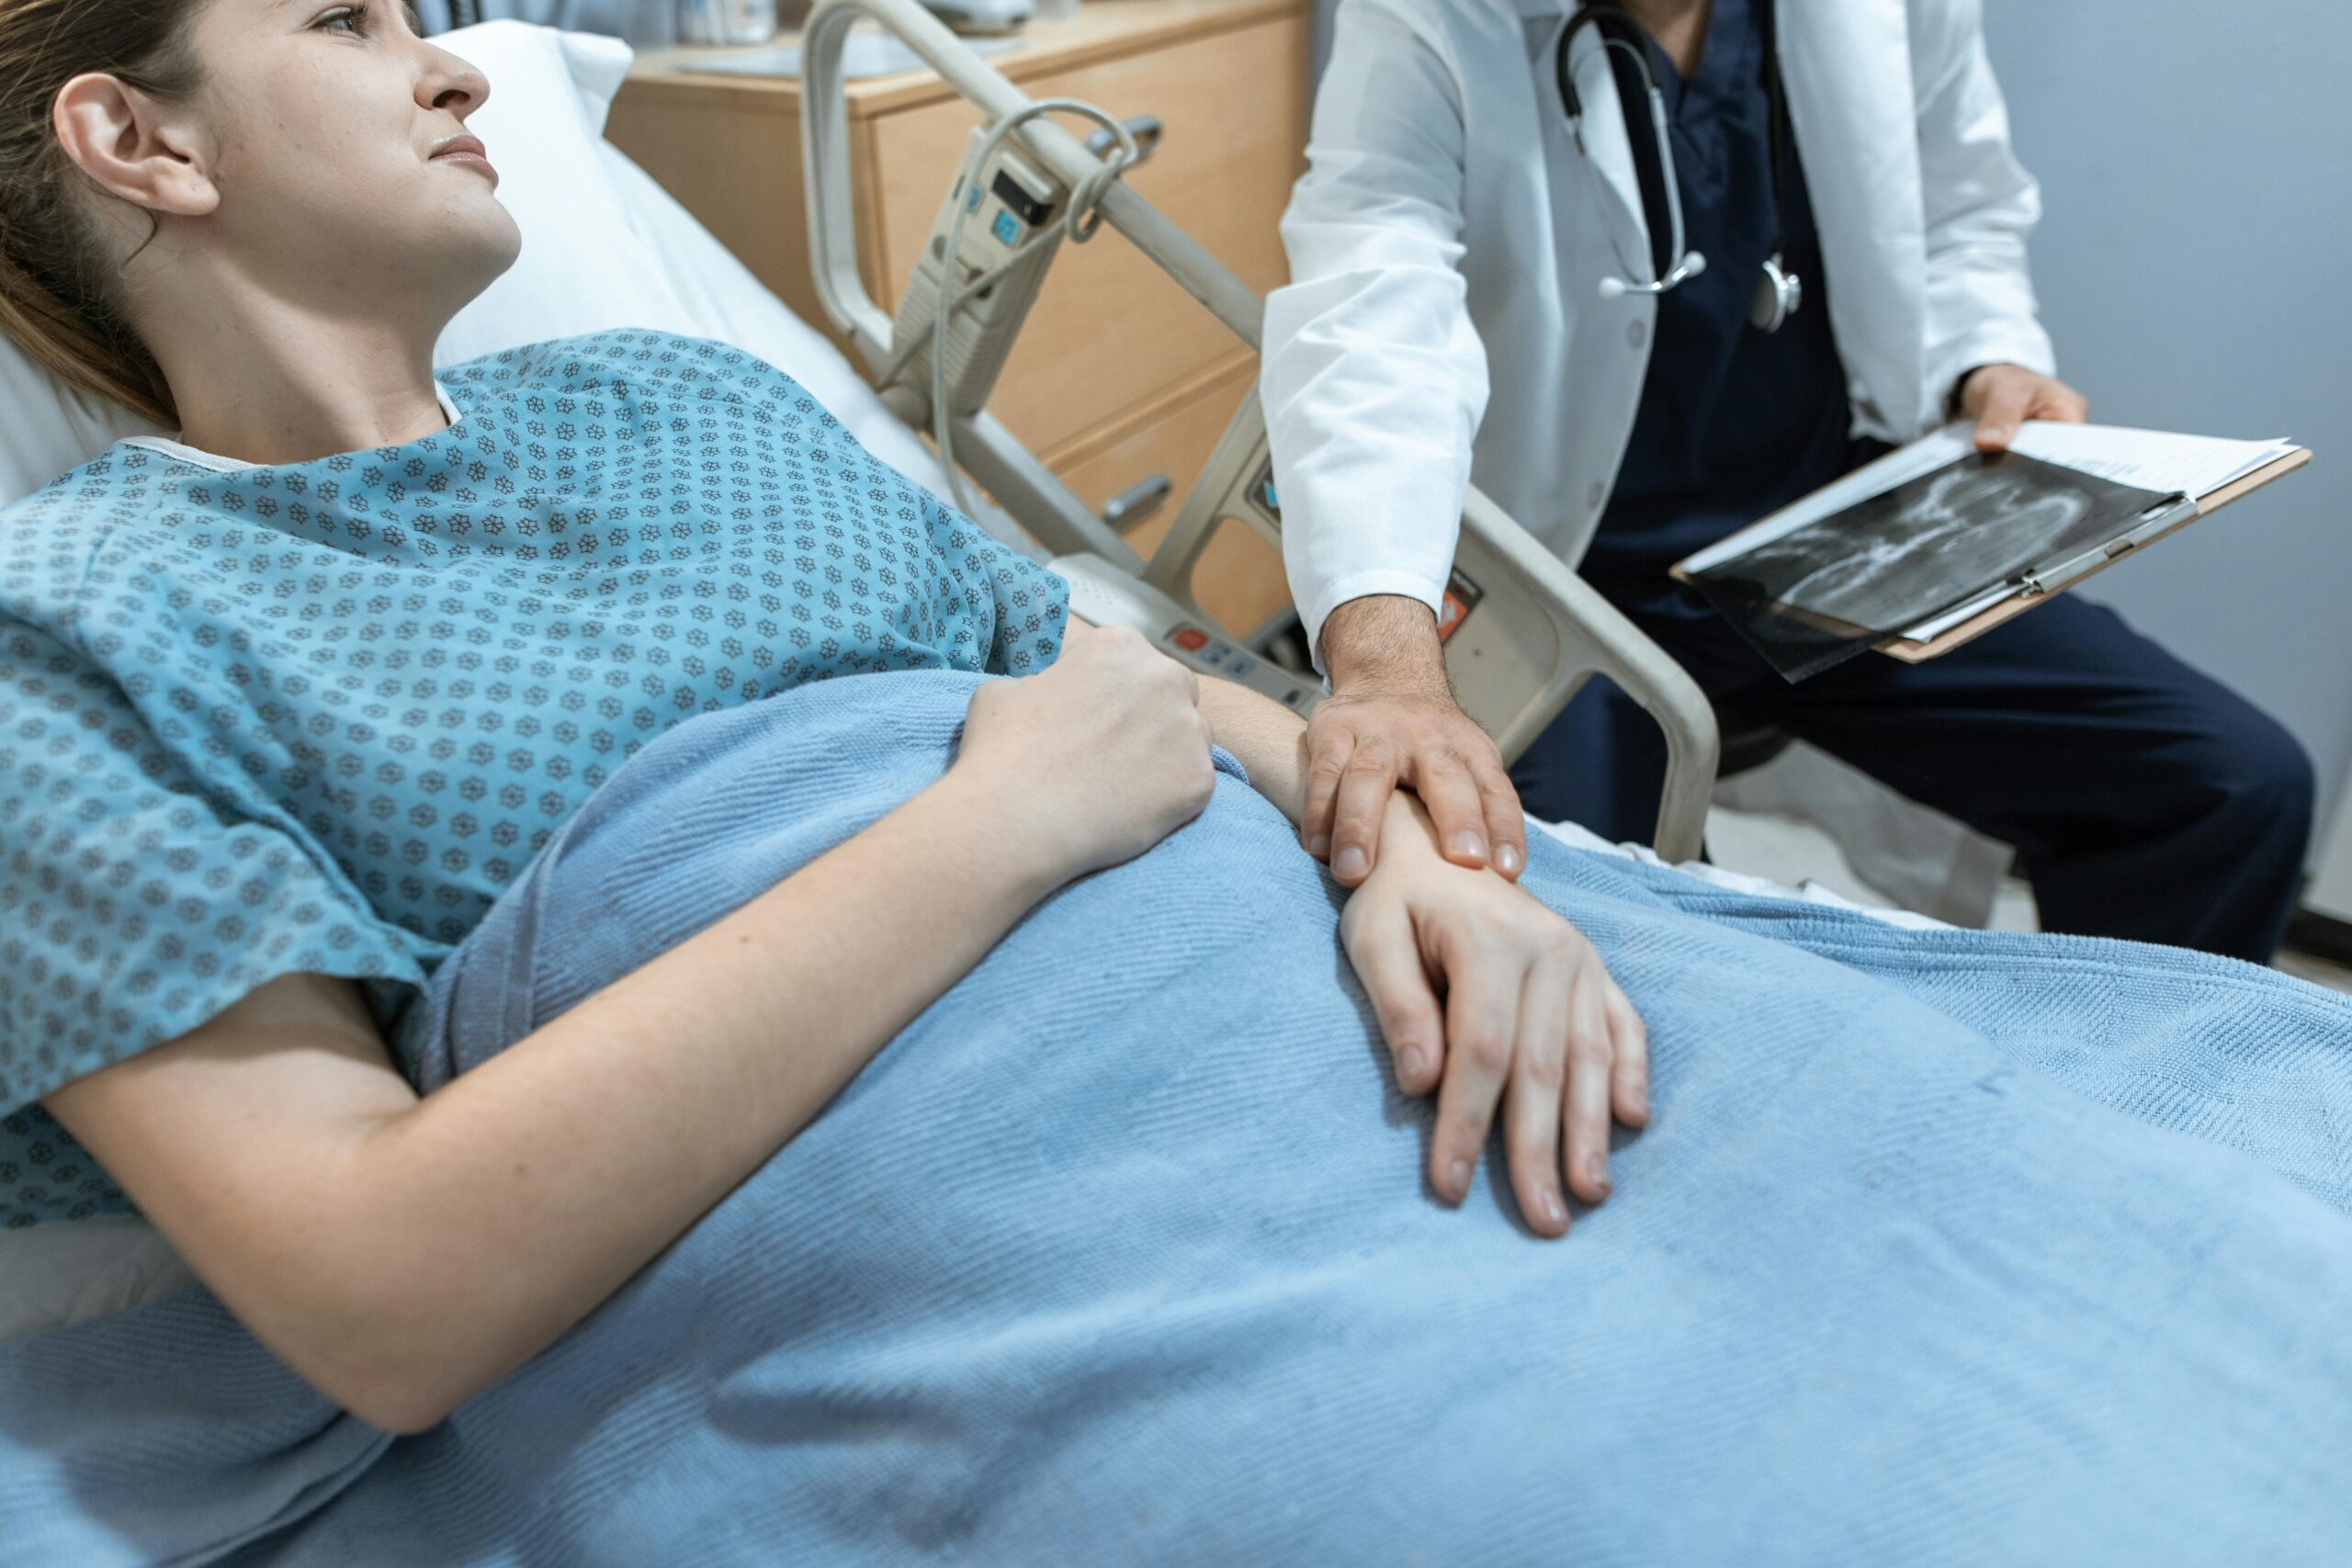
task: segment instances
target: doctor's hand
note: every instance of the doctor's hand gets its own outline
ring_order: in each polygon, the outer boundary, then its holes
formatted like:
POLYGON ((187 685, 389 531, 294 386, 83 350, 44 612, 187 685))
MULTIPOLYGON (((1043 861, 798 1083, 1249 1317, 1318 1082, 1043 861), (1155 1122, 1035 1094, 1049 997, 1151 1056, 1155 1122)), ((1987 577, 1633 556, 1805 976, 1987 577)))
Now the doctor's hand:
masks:
POLYGON ((2081 423, 2087 419, 2087 404, 2083 396, 2061 381, 2016 365, 1996 363, 1977 367, 1962 378, 1958 400, 1961 416, 1975 421, 1974 442, 1979 452, 2006 452, 2023 421, 2033 419, 2081 423))
POLYGON ((1374 1005, 1403 1093, 1439 1097, 1428 1169, 1430 1185, 1449 1202, 1464 1199, 1499 1109, 1511 1189, 1524 1219, 1541 1235, 1564 1235, 1569 1224, 1562 1186, 1589 1204, 1610 1194, 1607 1163, 1611 1119, 1631 1128, 1645 1125, 1649 1115, 1645 1026, 1587 940, 1566 921, 1512 883, 1449 863, 1435 852, 1427 817, 1410 796, 1396 795, 1388 811, 1387 853, 1345 907, 1340 926, 1344 947, 1374 1005))
POLYGON ((1525 824, 1521 807, 1493 739, 1459 708, 1448 685, 1433 615, 1425 604, 1407 597, 1380 595, 1346 602, 1327 617, 1321 637, 1334 694, 1316 709, 1305 731, 1308 771, 1301 836, 1310 854, 1327 862, 1342 886, 1359 886, 1378 865, 1389 800, 1400 786, 1411 789, 1428 809, 1445 858, 1461 866, 1491 869, 1515 880, 1525 862, 1525 824))

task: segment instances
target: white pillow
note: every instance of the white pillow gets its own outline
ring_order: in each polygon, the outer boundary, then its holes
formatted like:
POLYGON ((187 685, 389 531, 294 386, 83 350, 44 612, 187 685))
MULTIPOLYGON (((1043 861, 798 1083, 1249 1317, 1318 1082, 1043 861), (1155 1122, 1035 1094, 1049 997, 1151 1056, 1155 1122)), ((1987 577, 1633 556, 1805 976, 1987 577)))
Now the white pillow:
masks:
POLYGON ((435 364, 451 364, 525 344, 624 325, 691 334, 695 326, 658 258, 632 228, 600 157, 605 118, 634 56, 617 39, 499 21, 457 30, 435 40, 479 68, 492 85, 490 97, 468 123, 484 141, 501 177, 499 196, 522 230, 523 248, 516 265, 454 318, 435 347, 435 364))
POLYGON ((44 370, 5 338, 0 338, 0 505, 7 505, 84 461, 119 437, 134 434, 168 434, 114 404, 74 389, 44 370))
MULTIPOLYGON (((481 69, 493 85, 490 99, 472 119, 501 174, 501 198, 516 218, 526 239, 517 265, 457 317, 436 347, 435 363, 447 364, 525 344, 625 323, 678 332, 695 331, 661 263, 628 226, 598 154, 605 118, 633 55, 615 38, 565 33, 503 19, 452 32, 438 40, 481 69)), ((110 403, 74 391, 0 338, 0 506, 16 501, 125 435, 164 434, 110 403)))

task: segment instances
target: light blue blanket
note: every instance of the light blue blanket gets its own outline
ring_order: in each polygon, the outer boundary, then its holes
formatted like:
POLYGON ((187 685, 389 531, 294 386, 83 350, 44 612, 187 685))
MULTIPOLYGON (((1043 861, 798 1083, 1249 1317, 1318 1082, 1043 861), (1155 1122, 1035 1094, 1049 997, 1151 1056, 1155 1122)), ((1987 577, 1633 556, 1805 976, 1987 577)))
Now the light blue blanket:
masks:
MULTIPOLYGON (((1531 1237, 1490 1170, 1461 1213, 1434 1204, 1420 1183, 1427 1110, 1398 1099, 1334 934, 1338 898, 1270 806, 1227 777, 1205 816, 1149 855, 1052 898, 874 1062, 816 1123, 572 1334, 432 1434, 391 1443, 326 1407, 250 1341, 204 1292, 0 1349, 0 1563, 88 1564, 203 1558, 270 1564, 1492 1564, 2352 1562, 2352 1003, 2227 960, 2112 942, 1900 931, 1539 843, 1526 883, 1589 932, 1652 1025, 1657 1120, 1616 1156, 1617 1198, 1557 1244, 1531 1237)), ((681 726, 604 788, 436 981, 433 1012, 403 1042, 424 1083, 466 1068, 873 819, 945 765, 972 677, 926 672, 835 680, 681 726)))

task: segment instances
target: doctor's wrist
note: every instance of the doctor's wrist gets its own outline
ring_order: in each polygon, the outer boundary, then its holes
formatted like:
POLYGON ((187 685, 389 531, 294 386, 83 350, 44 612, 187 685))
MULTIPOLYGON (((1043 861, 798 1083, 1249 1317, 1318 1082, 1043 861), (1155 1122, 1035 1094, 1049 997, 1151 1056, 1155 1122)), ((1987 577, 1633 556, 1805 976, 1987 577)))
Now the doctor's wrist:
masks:
POLYGON ((1342 603, 1327 616, 1320 635, 1325 665, 1335 693, 1349 694, 1391 694, 1451 696, 1433 613, 1421 601, 1403 595, 1372 595, 1342 603))

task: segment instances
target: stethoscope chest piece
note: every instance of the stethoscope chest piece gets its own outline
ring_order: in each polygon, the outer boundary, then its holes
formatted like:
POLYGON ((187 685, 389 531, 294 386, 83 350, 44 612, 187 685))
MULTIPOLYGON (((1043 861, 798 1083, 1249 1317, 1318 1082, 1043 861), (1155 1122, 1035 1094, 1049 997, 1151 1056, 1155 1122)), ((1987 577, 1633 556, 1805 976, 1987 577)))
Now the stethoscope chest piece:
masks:
POLYGON ((1786 268, 1780 254, 1775 254, 1765 261, 1751 299, 1748 316, 1749 323, 1763 333, 1774 333, 1802 307, 1804 293, 1802 277, 1786 268))

